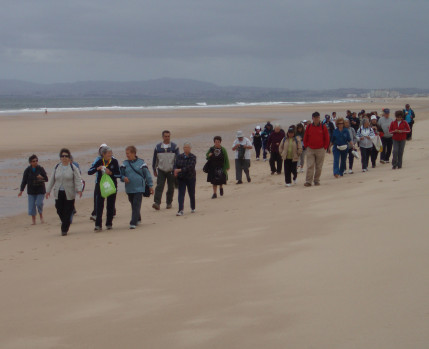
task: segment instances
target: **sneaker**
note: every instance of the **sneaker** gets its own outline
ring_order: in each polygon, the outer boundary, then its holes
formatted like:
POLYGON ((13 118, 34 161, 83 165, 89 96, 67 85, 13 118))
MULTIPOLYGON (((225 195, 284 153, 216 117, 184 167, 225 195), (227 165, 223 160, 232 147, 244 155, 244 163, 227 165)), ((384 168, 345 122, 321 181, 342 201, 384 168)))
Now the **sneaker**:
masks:
POLYGON ((156 210, 160 210, 160 205, 156 203, 153 203, 152 207, 156 210))
POLYGON ((90 218, 90 220, 95 221, 96 219, 96 215, 91 215, 90 218))
POLYGON ((224 195, 224 191, 223 188, 220 188, 220 196, 223 196, 224 195))
POLYGON ((95 226, 94 231, 96 231, 97 232, 102 230, 103 229, 99 226, 95 226))
POLYGON ((376 168, 376 165, 374 164, 372 164, 372 168, 376 168))
POLYGON ((242 184, 243 183, 242 180, 238 180, 236 184, 242 184))
POLYGON ((215 193, 214 193, 211 198, 213 199, 217 198, 217 194, 215 193))
POLYGON ((136 225, 131 225, 130 224, 129 229, 136 229, 136 225))
POLYGON ((384 160, 380 160, 380 163, 385 164, 386 162, 384 160))
POLYGON ((67 232, 61 232, 61 236, 67 236, 67 232))
POLYGON ((166 207, 166 209, 171 209, 172 208, 172 204, 167 204, 166 207))
POLYGON ((184 212, 182 211, 178 211, 176 214, 176 216, 183 216, 184 214, 184 212))
POLYGON ((385 160, 386 165, 387 164, 391 162, 389 160, 385 160))
POLYGON ((191 213, 196 213, 196 211, 197 210, 193 209, 192 208, 191 213))
POLYGON ((315 187, 316 186, 320 186, 320 182, 314 182, 315 187))
POLYGON ((353 170, 349 169, 348 174, 353 174, 353 170))
POLYGON ((293 180, 293 185, 296 185, 297 184, 297 180, 293 180))
POLYGON ((337 174, 334 175, 335 178, 339 178, 339 175, 337 174))
POLYGON ((263 159, 264 162, 268 161, 266 160, 268 159, 263 159))
POLYGON ((395 170, 397 169, 397 166, 393 166, 392 169, 395 170))
POLYGON ((299 171, 301 173, 305 172, 304 171, 303 167, 301 167, 299 171))
POLYGON ((259 161, 259 158, 257 156, 256 161, 259 161))
POLYGON ((274 175, 275 173, 276 172, 271 172, 271 175, 274 175))
POLYGON ((249 176, 247 179, 247 182, 251 182, 251 178, 249 176))
POLYGON ((305 182, 304 185, 306 187, 311 187, 311 183, 305 182))
POLYGON ((285 185, 286 187, 290 187, 293 185, 289 183, 286 183, 285 185))
POLYGON ((107 231, 108 230, 112 230, 112 226, 110 225, 108 226, 106 226, 107 231))
POLYGON ((400 169, 403 167, 401 166, 396 167, 399 169, 400 169))

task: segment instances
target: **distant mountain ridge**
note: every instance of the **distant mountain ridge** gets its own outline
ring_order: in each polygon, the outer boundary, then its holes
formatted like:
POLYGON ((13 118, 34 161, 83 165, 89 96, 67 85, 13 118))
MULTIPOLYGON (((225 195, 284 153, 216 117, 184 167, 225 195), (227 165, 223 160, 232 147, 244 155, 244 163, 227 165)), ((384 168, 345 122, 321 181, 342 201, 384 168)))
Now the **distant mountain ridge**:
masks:
MULTIPOLYGON (((0 80, 0 97, 12 97, 17 98, 21 97, 42 98, 77 98, 137 97, 143 100, 160 100, 200 102, 225 101, 237 102, 262 101, 281 101, 314 100, 369 97, 373 89, 348 88, 325 90, 293 90, 282 88, 271 88, 236 86, 221 86, 211 83, 188 79, 161 78, 152 80, 123 82, 107 81, 85 81, 69 83, 63 83, 41 84, 16 80, 0 80)), ((406 89, 396 88, 383 90, 387 91, 385 95, 389 98, 389 91, 396 91, 392 96, 403 95, 429 95, 429 89, 406 89)))

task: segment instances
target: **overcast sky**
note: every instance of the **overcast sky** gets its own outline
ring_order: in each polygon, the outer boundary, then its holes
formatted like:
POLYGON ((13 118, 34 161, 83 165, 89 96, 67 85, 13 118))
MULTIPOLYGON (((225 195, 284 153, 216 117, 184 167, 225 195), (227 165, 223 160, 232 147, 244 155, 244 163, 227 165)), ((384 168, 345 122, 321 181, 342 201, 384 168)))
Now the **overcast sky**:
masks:
POLYGON ((402 87, 429 87, 429 27, 428 22, 429 0, 264 0, 68 0, 3 0, 0 18, 0 79, 16 79, 38 82, 70 82, 86 80, 111 80, 126 81, 145 80, 164 77, 197 79, 222 85, 233 85, 314 89, 349 87, 375 88, 402 87))

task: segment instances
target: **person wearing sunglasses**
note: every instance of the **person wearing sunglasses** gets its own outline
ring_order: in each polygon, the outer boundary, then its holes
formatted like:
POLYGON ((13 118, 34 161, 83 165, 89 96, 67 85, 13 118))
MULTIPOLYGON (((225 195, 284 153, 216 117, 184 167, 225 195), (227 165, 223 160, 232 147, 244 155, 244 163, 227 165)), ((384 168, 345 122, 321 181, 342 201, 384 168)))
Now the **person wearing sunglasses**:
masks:
POLYGON ((56 165, 49 180, 46 191, 46 199, 49 199, 51 190, 54 188, 55 204, 56 209, 61 221, 61 235, 64 236, 68 233, 71 222, 71 217, 74 207, 76 192, 81 198, 82 194, 82 184, 80 172, 77 167, 70 162, 71 153, 68 149, 64 148, 59 153, 61 162, 56 165))
POLYGON ((333 173, 335 178, 342 177, 346 168, 346 163, 348 152, 348 148, 353 146, 352 140, 350 136, 350 132, 344 127, 345 123, 344 118, 340 117, 336 121, 336 129, 333 131, 331 140, 332 152, 334 160, 333 165, 333 173))
POLYGON ((38 157, 33 154, 28 159, 30 165, 26 169, 24 172, 18 197, 21 197, 26 186, 27 186, 28 204, 28 213, 32 218, 32 225, 36 225, 36 218, 37 210, 39 214, 41 223, 44 223, 43 216, 43 204, 44 198, 46 191, 45 184, 48 180, 47 175, 43 167, 38 164, 38 157))

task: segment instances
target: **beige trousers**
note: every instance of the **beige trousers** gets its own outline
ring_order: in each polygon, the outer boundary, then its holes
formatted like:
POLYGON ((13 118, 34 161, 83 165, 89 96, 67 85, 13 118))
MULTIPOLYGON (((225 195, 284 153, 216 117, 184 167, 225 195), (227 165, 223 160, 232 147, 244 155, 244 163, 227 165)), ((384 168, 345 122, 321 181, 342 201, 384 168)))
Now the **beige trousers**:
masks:
POLYGON ((316 149, 307 148, 307 165, 306 178, 306 182, 311 184, 314 180, 314 183, 319 183, 326 151, 324 148, 316 149))

